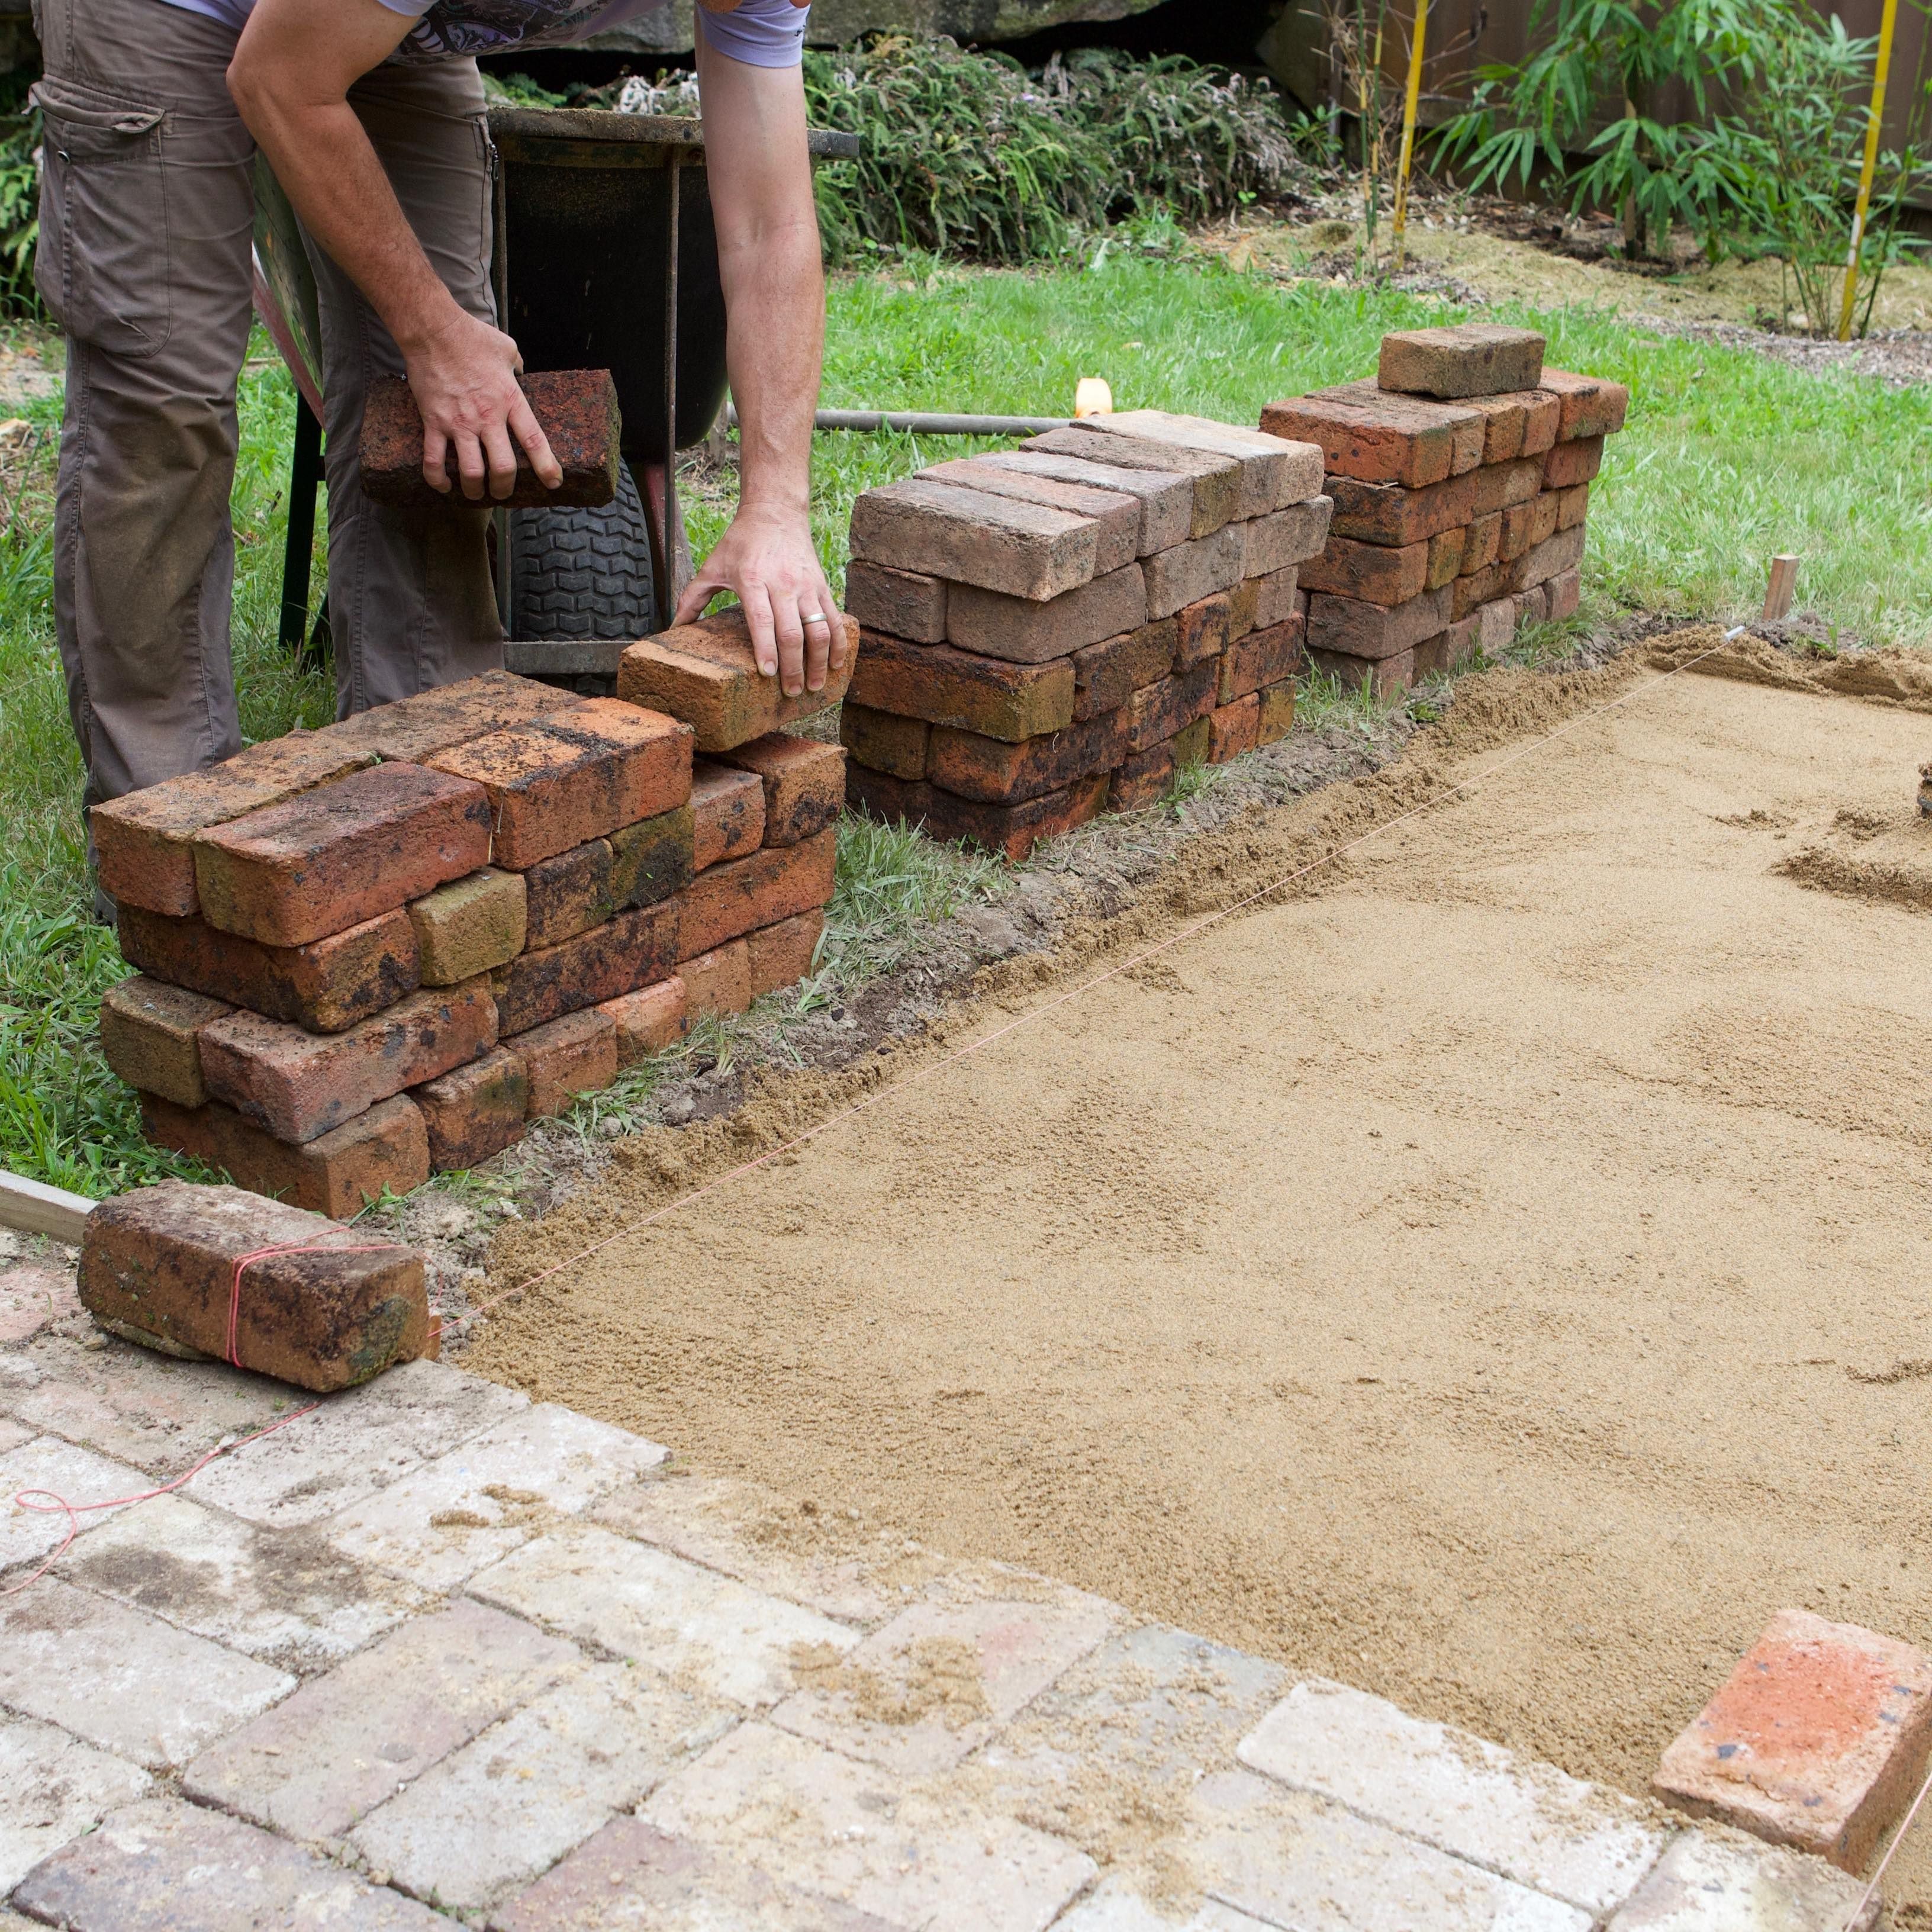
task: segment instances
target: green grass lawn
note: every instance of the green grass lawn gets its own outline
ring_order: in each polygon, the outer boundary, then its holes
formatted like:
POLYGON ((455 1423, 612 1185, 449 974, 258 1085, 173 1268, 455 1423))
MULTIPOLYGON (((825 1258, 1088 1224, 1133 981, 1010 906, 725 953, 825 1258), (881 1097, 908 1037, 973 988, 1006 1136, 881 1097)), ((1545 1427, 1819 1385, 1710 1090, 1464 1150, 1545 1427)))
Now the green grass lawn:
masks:
MULTIPOLYGON (((1589 613, 1630 608, 1727 616, 1755 610, 1773 553, 1801 555, 1800 602, 1850 634, 1880 644, 1932 644, 1932 390, 1893 391, 1852 376, 1808 375, 1747 352, 1650 335, 1598 312, 1520 316, 1547 332, 1552 362, 1628 382, 1634 406, 1593 494, 1585 572, 1589 613)), ((1267 400, 1372 371, 1379 336, 1390 328, 1457 318, 1444 306, 1310 282, 1294 286, 1129 252, 1109 252, 1094 266, 1041 273, 980 272, 939 266, 840 280, 832 289, 826 404, 1054 415, 1067 410, 1078 376, 1106 375, 1120 408, 1154 406, 1252 423, 1267 400)), ((141 1145, 131 1100, 110 1076, 91 1042, 99 992, 123 972, 111 938, 88 923, 78 783, 51 626, 47 505, 38 494, 0 541, 0 798, 10 837, 0 864, 0 1165, 98 1194, 176 1166, 141 1145)), ((255 739, 326 719, 331 697, 326 676, 297 673, 275 645, 291 392, 278 370, 248 376, 235 514, 239 551, 235 637, 244 731, 255 739)), ((983 868, 959 868, 930 847, 849 827, 828 955, 835 970, 870 970, 890 960, 914 900, 943 908, 961 891, 984 890, 983 868)), ((858 492, 968 446, 832 434, 819 438, 814 519, 827 566, 842 572, 849 506, 858 492)), ((729 482, 692 492, 690 521, 700 554, 730 512, 729 482)))

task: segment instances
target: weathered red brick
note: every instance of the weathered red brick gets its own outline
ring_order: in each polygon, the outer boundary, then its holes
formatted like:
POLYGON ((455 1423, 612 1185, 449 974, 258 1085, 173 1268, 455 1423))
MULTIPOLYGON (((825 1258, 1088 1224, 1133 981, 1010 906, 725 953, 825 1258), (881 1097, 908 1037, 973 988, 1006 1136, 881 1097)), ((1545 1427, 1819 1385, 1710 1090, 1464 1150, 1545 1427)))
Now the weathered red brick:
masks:
POLYGON ((1253 628, 1265 628, 1300 613, 1300 604, 1298 599, 1300 571, 1298 568, 1252 580, 1256 600, 1253 628))
POLYGON ((777 677, 761 675, 741 610, 734 609, 698 623, 676 627, 626 648, 620 661, 617 688, 619 699, 664 713, 692 726, 698 752, 715 754, 826 710, 844 698, 850 680, 860 637, 856 622, 840 613, 833 618, 844 629, 845 655, 842 666, 828 668, 823 688, 786 697, 777 677))
MULTIPOLYGON (((1136 555, 1147 555, 1185 541, 1198 533, 1194 528, 1194 488, 1190 477, 1154 470, 1130 469, 1114 464, 1030 448, 982 453, 976 464, 1007 468, 1034 476, 1118 493, 1135 500, 1139 520, 1136 555)), ((890 624, 880 626, 904 636, 913 634, 890 624)))
MULTIPOLYGON (((517 379, 563 473, 560 484, 553 490, 540 481, 520 444, 514 484, 507 496, 486 498, 493 507, 598 507, 611 502, 618 489, 621 425, 616 384, 608 369, 524 373, 517 379)), ((367 388, 358 457, 360 487, 373 501, 397 507, 418 508, 464 501, 452 451, 445 464, 452 488, 448 495, 432 488, 424 477, 424 428, 414 394, 404 376, 376 376, 367 388)))
POLYGON ((764 840, 764 790, 755 773, 703 760, 694 767, 692 802, 694 817, 694 876, 721 861, 740 857, 757 850, 764 840))
POLYGON ((482 788, 446 773, 401 763, 375 766, 201 832, 194 841, 194 860, 200 902, 208 923, 273 946, 296 946, 364 922, 484 866, 489 860, 490 803, 482 788))
POLYGON ((1304 664, 1305 621, 1298 617, 1252 634, 1229 648, 1220 661, 1216 694, 1217 704, 1226 706, 1250 694, 1294 676, 1304 664))
POLYGON ((612 848, 608 840, 598 837, 536 862, 518 874, 526 890, 526 945, 490 962, 492 969, 524 950, 542 950, 560 944, 606 920, 615 909, 611 892, 612 848))
POLYGON ((1325 594, 1311 594, 1306 638, 1309 649, 1372 660, 1391 657, 1412 651, 1414 646, 1445 628, 1452 620, 1450 590, 1426 591, 1402 604, 1390 607, 1325 594))
POLYGON ((1175 644, 1171 667, 1176 670, 1186 670, 1222 652, 1229 641, 1232 601, 1232 592, 1222 592, 1184 607, 1174 616, 1175 644))
POLYGON ((1460 573, 1466 528, 1444 532, 1429 540, 1424 586, 1428 590, 1440 589, 1460 573))
POLYGON ((412 1249, 236 1188, 167 1180, 101 1202, 87 1217, 77 1282, 81 1302, 104 1324, 166 1348, 238 1360, 244 1367, 317 1392, 346 1388, 428 1350, 430 1330, 424 1259, 412 1249), (248 1261, 235 1294, 236 1264, 260 1250, 275 1247, 298 1250, 248 1261))
POLYGON ((340 1034, 320 1036, 251 1013, 232 1013, 206 1026, 200 1035, 203 1077, 211 1095, 284 1142, 305 1142, 330 1131, 382 1100, 469 1062, 496 1042, 496 1009, 483 982, 474 981, 460 987, 423 990, 340 1034))
POLYGON ((1210 712, 1208 720, 1210 727, 1208 763, 1222 764, 1256 748, 1260 718, 1261 700, 1257 694, 1250 693, 1210 712))
POLYGON ((848 776, 848 788, 855 801, 877 818, 922 826, 930 837, 944 841, 969 840, 1019 863, 1042 838, 1059 835, 1090 820, 1106 807, 1108 778, 1103 773, 1058 792, 1016 805, 989 804, 963 799, 925 782, 910 783, 855 766, 848 776))
POLYGON ((1548 594, 1540 584, 1516 593, 1514 600, 1516 612, 1516 622, 1518 627, 1546 621, 1548 615, 1548 594))
POLYGON ((1781 1610, 1694 1721, 1666 1749, 1651 1787, 1658 1798, 1695 1816, 1718 1818, 1770 1840, 1822 1856, 1854 1874, 1862 1871, 1885 1832, 1910 1802, 1932 1750, 1932 1658, 1903 1642, 1853 1624, 1832 1622, 1804 1610, 1781 1610))
POLYGON ((1216 706, 1221 667, 1219 659, 1210 659, 1187 672, 1176 674, 1137 690, 1124 708, 1129 733, 1123 757, 1168 739, 1216 706))
POLYGON ((1459 621, 1496 598, 1510 588, 1514 566, 1510 561, 1501 560, 1478 571, 1458 578, 1450 587, 1450 596, 1448 621, 1459 621))
POLYGON ((1580 571, 1574 566, 1547 579, 1544 586, 1548 598, 1547 618, 1551 622, 1558 621, 1575 614, 1580 605, 1580 571))
POLYGON ((931 644, 944 641, 946 635, 948 585, 941 579, 855 560, 848 564, 844 590, 846 608, 851 618, 862 626, 917 642, 931 644))
POLYGON ((1244 536, 1244 575, 1250 579, 1268 576, 1321 555, 1333 519, 1334 500, 1323 494, 1243 524, 1244 536))
POLYGON ((676 965, 681 910, 686 893, 681 892, 660 903, 627 910, 572 940, 542 950, 524 952, 492 978, 501 1034, 506 1036, 524 1031, 567 1013, 605 1002, 669 976, 676 965))
POLYGON ((494 671, 371 708, 314 734, 316 738, 344 748, 352 748, 391 760, 420 762, 469 740, 566 712, 585 700, 572 693, 508 672, 494 671))
POLYGON ((656 904, 688 884, 694 869, 694 811, 688 802, 667 812, 657 814, 615 830, 608 838, 613 852, 610 887, 614 911, 656 904))
POLYGON ((1480 461, 1484 432, 1482 418, 1468 410, 1378 392, 1370 385, 1348 385, 1269 404, 1262 414, 1262 425, 1276 434, 1302 438, 1321 447, 1328 476, 1418 489, 1441 482, 1480 461))
POLYGON ((101 888, 117 902, 174 916, 190 916, 199 910, 193 842, 202 832, 346 776, 373 762, 367 752, 331 742, 321 734, 297 734, 250 747, 222 764, 136 791, 93 808, 90 814, 101 888))
POLYGON ((1580 564, 1585 546, 1585 526, 1580 526, 1558 532, 1526 553, 1511 566, 1514 587, 1527 590, 1580 564))
POLYGON ((1514 638, 1516 613, 1514 598, 1504 596, 1486 602, 1472 612, 1466 620, 1475 626, 1475 642, 1480 655, 1492 660, 1500 658, 1509 647, 1514 638))
POLYGON ((1108 574, 1132 562, 1139 553, 1140 512, 1138 502, 1116 492, 1105 490, 971 458, 946 459, 920 472, 922 477, 1022 502, 1053 508, 1092 520, 1095 533, 1094 575, 1108 574))
POLYGON ((728 1016, 744 1012, 754 998, 749 949, 746 940, 740 937, 680 964, 680 975, 686 986, 688 1011, 691 1019, 728 1016))
POLYGON ((1583 524, 1586 519, 1590 486, 1586 483, 1571 486, 1558 492, 1558 529, 1568 529, 1583 524))
POLYGON ((1621 430, 1626 418, 1630 392, 1625 386, 1612 381, 1545 368, 1539 386, 1558 398, 1561 412, 1556 440, 1560 441, 1599 437, 1621 430))
MULTIPOLYGON (((1118 709, 1126 703, 1133 691, 1168 674, 1178 652, 1178 620, 1168 617, 1087 648, 1072 658, 1077 683, 1072 721, 1078 724, 1118 709)), ((902 771, 898 776, 915 778, 921 773, 902 771)))
POLYGON ((184 1107, 199 1106, 208 1098, 201 1070, 198 1037, 200 1028, 225 1016, 231 1009, 219 1001, 138 974, 106 991, 100 1002, 100 1031, 103 1052, 110 1067, 122 1081, 142 1091, 156 1094, 184 1107))
POLYGON ((688 1028, 688 994, 683 978, 675 974, 668 978, 602 1004, 600 1008, 614 1022, 619 1066, 622 1069, 674 1043, 688 1028))
POLYGON ((1425 540, 1444 530, 1471 523, 1474 518, 1478 470, 1418 489, 1336 476, 1330 478, 1328 490, 1335 504, 1330 535, 1396 547, 1425 540))
POLYGON ((1176 614, 1183 608, 1217 592, 1232 590, 1245 575, 1246 530, 1244 524, 1234 523, 1209 537, 1175 547, 1144 560, 1148 617, 1154 620, 1176 614))
MULTIPOLYGON (((537 951, 561 944, 632 906, 656 904, 688 883, 694 869, 696 815, 694 804, 687 802, 539 862, 516 877, 526 883, 527 893, 526 946, 537 951)), ((756 848, 760 816, 742 787, 727 787, 736 796, 737 818, 746 838, 746 850, 756 848)), ((520 946, 488 962, 493 968, 525 948, 520 946)), ((718 769, 700 764, 694 771, 707 776, 718 769)), ((693 800, 699 796, 698 778, 694 778, 693 800)))
POLYGON ((1543 486, 1543 470, 1546 458, 1526 458, 1486 467, 1476 472, 1476 488, 1472 520, 1530 500, 1543 486))
POLYGON ((1556 533, 1561 493, 1544 490, 1522 503, 1511 506, 1502 513, 1503 522, 1498 553, 1504 560, 1512 560, 1556 533))
POLYGON ((1079 778, 1113 769, 1126 754, 1129 712, 1124 706, 1088 721, 1016 744, 942 728, 934 728, 927 773, 933 784, 962 796, 988 802, 1018 802, 1064 788, 1079 778))
POLYGON ((754 999, 806 978, 812 970, 825 922, 822 908, 814 908, 747 935, 752 997, 754 999))
POLYGON ((828 829, 791 847, 763 849, 746 857, 721 863, 699 874, 674 903, 681 906, 680 962, 751 932, 822 905, 832 896, 836 832, 828 829))
POLYGON ((1157 802, 1164 796, 1178 769, 1198 765, 1205 760, 1210 740, 1210 717, 1203 715, 1173 737, 1128 755, 1111 777, 1108 802, 1111 809, 1125 812, 1157 802))
POLYGON ((426 1136, 421 1112, 406 1095, 382 1101, 340 1128, 301 1145, 280 1141, 219 1102, 190 1110, 152 1096, 142 1096, 142 1132, 151 1142, 191 1156, 228 1173, 238 1185, 340 1220, 352 1217, 387 1191, 400 1195, 422 1185, 430 1174, 426 1136))
POLYGON ((1331 538, 1322 554, 1299 567, 1298 581, 1305 589, 1390 605, 1406 602, 1427 588, 1432 539, 1397 547, 1368 543, 1345 537, 1331 538))
POLYGON ((530 1118, 549 1118, 563 1112, 578 1096, 609 1087, 617 1076, 618 1061, 615 1024, 610 1016, 596 1006, 560 1017, 506 1040, 503 1046, 520 1061, 527 1087, 527 1105, 530 1118))
POLYGON ((1241 467, 1241 487, 1234 514, 1240 520, 1255 518, 1316 496, 1322 490, 1324 464, 1315 442, 1196 416, 1143 410, 1082 418, 1075 423, 1073 430, 1108 439, 1108 460, 1112 460, 1112 440, 1152 442, 1234 460, 1241 467))
POLYGON ((1336 679, 1346 690, 1368 689, 1378 697, 1391 697, 1409 688, 1414 675, 1414 650, 1406 650, 1384 658, 1370 658, 1324 650, 1310 651, 1310 656, 1316 667, 1336 679))
POLYGON ((1463 668, 1475 655, 1479 619, 1472 614, 1460 620, 1414 648, 1415 671, 1418 676, 1428 673, 1450 674, 1463 668))
POLYGON ((1473 574, 1497 561, 1499 552, 1502 512, 1496 511, 1475 520, 1465 527, 1458 575, 1473 574))
POLYGON ((763 843, 769 848, 795 844, 833 824, 843 806, 845 755, 840 746, 782 734, 773 734, 724 754, 728 761, 755 776, 763 784, 763 843))
POLYGON ((1482 462, 1490 465, 1545 452, 1556 441, 1561 412, 1559 400, 1538 389, 1466 400, 1466 405, 1484 416, 1486 430, 1482 462))
POLYGON ((522 1138, 529 1108, 529 1082, 523 1060, 500 1045, 472 1062, 413 1089, 410 1095, 421 1112, 427 1136, 430 1165, 434 1172, 460 1172, 474 1168, 522 1138))
POLYGON ((853 761, 910 781, 923 777, 931 726, 923 719, 900 716, 848 701, 842 709, 840 718, 841 742, 853 761))
POLYGON ((1383 389, 1447 398, 1478 397, 1536 388, 1542 373, 1545 339, 1536 332, 1497 325, 1469 322, 1454 326, 1391 332, 1383 336, 1377 378, 1383 389))
POLYGON ((943 646, 922 646, 867 632, 850 691, 851 700, 870 709, 1016 741, 1062 728, 1072 722, 1076 676, 1070 659, 1064 658, 1037 665, 1016 664, 943 646))
POLYGON ((1252 576, 1246 578, 1228 592, 1228 640, 1234 643, 1256 628, 1262 584, 1282 573, 1271 573, 1268 576, 1252 576))
POLYGON ((949 606, 950 640, 958 648, 1013 662, 1033 664, 1060 658, 1109 637, 1136 628, 1148 620, 1146 580, 1141 565, 1131 563, 1047 602, 1035 602, 966 586, 955 586, 949 606))
POLYGON ((1028 598, 1046 600, 1088 581, 1097 572, 1099 527, 1092 519, 1062 510, 916 477, 863 492, 854 503, 850 528, 851 554, 862 560, 1028 598))
POLYGON ((208 997, 317 1031, 338 1031, 391 1005, 419 983, 418 947, 406 913, 394 910, 301 946, 271 946, 212 926, 199 917, 172 918, 127 906, 122 909, 116 933, 124 958, 146 974, 208 997))
POLYGON ((1601 436, 1558 442, 1542 460, 1541 488, 1562 491, 1592 481, 1600 471, 1605 442, 1601 436))
POLYGON ((1268 687, 1258 693, 1260 710, 1257 730, 1257 746, 1266 746, 1285 737, 1294 729, 1296 694, 1294 682, 1286 681, 1268 687))
POLYGON ((1188 538, 1198 538, 1212 534, 1236 517, 1244 485, 1241 464, 1232 457, 1202 450, 1183 448, 1142 437, 1114 436, 1102 450, 1086 429, 1077 426, 1050 431, 1022 446, 1024 452, 1072 457, 1083 460, 1102 456, 1107 465, 1158 477, 1185 479, 1192 493, 1188 538))
POLYGON ((525 875, 487 867, 412 902, 407 910, 417 946, 422 982, 432 986, 451 986, 492 970, 524 949, 529 931, 529 897, 525 875))

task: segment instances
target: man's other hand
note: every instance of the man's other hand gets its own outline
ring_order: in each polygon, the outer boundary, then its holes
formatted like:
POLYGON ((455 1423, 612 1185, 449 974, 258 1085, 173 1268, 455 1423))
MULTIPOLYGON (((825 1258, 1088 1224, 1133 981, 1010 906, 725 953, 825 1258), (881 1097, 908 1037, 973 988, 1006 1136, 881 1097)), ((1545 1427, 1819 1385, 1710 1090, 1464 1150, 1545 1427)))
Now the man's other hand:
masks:
POLYGON ((422 338, 402 344, 409 380, 424 422, 423 473, 432 488, 451 490, 448 458, 452 452, 460 492, 471 501, 508 496, 515 485, 519 445, 543 484, 554 490, 562 482, 562 471, 516 378, 523 365, 514 340, 501 332, 452 305, 422 338))
POLYGON ((843 668, 846 652, 844 631, 803 517, 741 510, 680 601, 674 621, 681 624, 696 619, 718 591, 735 592, 742 604, 760 673, 778 677, 786 696, 824 689, 829 668, 843 668))

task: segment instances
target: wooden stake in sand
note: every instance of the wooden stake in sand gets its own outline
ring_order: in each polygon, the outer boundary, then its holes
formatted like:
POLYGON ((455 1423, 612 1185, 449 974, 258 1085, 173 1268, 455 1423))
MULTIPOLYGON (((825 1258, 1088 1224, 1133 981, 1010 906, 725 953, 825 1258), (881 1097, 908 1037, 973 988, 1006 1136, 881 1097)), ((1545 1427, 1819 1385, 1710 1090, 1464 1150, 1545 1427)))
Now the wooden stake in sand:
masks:
POLYGON ((1796 580, 1799 560, 1796 555, 1778 554, 1772 559, 1762 616, 1762 621, 1780 621, 1789 615, 1793 602, 1796 580))
POLYGON ((1404 264, 1407 203, 1419 103, 1428 0, 1418 0, 1412 34, 1397 182, 1391 224, 1394 270, 1399 274, 1404 264))

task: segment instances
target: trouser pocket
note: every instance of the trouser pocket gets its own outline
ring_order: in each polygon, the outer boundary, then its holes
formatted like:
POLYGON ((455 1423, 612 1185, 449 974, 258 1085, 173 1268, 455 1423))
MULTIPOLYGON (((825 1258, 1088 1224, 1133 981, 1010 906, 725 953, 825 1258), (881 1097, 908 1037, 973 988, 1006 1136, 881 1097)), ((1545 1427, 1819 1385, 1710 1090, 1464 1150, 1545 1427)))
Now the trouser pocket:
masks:
POLYGON ((66 79, 46 78, 35 85, 30 98, 44 112, 44 139, 40 232, 35 259, 35 282, 48 307, 70 336, 110 352, 136 356, 156 355, 166 344, 172 326, 168 194, 163 151, 165 112, 66 79))

